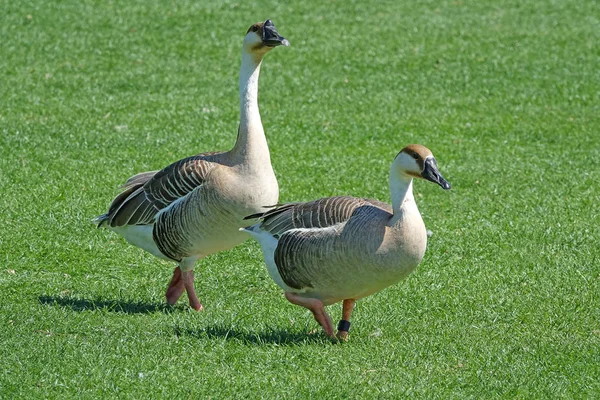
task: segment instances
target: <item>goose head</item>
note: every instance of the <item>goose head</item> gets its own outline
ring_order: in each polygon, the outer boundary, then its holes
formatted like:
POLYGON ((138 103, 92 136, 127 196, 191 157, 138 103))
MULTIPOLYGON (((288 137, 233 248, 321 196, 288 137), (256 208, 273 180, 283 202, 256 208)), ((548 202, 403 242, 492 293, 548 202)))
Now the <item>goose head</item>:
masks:
POLYGON ((281 36, 280 36, 271 20, 267 19, 266 21, 253 24, 247 31, 244 41, 244 49, 248 52, 253 54, 262 55, 274 48, 278 46, 289 46, 289 41, 281 36))
POLYGON ((444 179, 438 169, 436 160, 432 153, 427 147, 417 144, 412 144, 405 147, 399 152, 394 161, 392 168, 402 175, 413 178, 424 179, 436 183, 446 190, 451 188, 450 183, 444 179))

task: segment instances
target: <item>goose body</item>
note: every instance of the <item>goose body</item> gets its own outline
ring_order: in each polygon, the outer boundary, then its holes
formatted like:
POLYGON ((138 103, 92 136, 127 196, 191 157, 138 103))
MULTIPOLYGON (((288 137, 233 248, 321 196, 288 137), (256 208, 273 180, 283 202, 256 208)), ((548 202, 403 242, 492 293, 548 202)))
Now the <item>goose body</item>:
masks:
MULTIPOLYGON (((380 201, 346 196, 326 198, 310 202, 285 204, 261 214, 250 216, 261 218, 259 222, 245 230, 260 243, 270 276, 284 291, 291 302, 309 308, 328 334, 333 335, 333 327, 322 306, 344 301, 345 324, 348 320, 355 301, 377 292, 405 278, 417 267, 425 253, 427 242, 427 233, 412 193, 413 178, 424 178, 435 182, 447 190, 450 186, 439 173, 434 157, 428 149, 419 145, 409 145, 399 153, 391 167, 390 176, 392 207, 380 201)), ((341 329, 337 336, 347 337, 347 330, 341 329)))
POLYGON ((246 225, 245 216, 265 209, 264 205, 275 204, 278 198, 278 185, 270 160, 270 156, 258 108, 258 79, 263 56, 275 46, 290 44, 279 35, 271 21, 251 25, 244 39, 240 77, 240 122, 236 143, 230 151, 203 153, 180 160, 159 171, 146 172, 134 176, 125 183, 123 190, 113 201, 108 212, 95 219, 100 227, 105 227, 121 235, 131 244, 141 248, 160 258, 174 261, 178 263, 167 292, 167 301, 172 305, 186 290, 192 307, 198 310, 202 309, 193 287, 193 269, 196 261, 207 255, 231 248, 245 240, 247 236, 239 232, 239 228, 246 225))

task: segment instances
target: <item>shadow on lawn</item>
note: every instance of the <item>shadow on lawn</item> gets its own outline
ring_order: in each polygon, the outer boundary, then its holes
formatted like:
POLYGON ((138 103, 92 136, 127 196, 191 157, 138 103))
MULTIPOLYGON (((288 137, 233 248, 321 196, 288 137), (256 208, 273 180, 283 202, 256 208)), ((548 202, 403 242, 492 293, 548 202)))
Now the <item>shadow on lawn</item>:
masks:
POLYGON ((69 297, 55 296, 49 296, 43 295, 38 298, 41 304, 50 305, 57 305, 62 307, 66 307, 78 312, 85 311, 91 311, 105 309, 112 312, 131 314, 145 314, 157 312, 170 313, 180 308, 176 306, 171 306, 165 303, 157 304, 153 304, 138 302, 94 299, 81 299, 69 297))
POLYGON ((315 334, 292 332, 281 330, 271 330, 260 332, 246 332, 235 329, 222 326, 214 326, 196 330, 176 328, 175 333, 179 336, 189 336, 200 339, 219 339, 240 341, 247 344, 261 345, 268 344, 289 345, 294 344, 331 343, 330 339, 320 332, 315 334))

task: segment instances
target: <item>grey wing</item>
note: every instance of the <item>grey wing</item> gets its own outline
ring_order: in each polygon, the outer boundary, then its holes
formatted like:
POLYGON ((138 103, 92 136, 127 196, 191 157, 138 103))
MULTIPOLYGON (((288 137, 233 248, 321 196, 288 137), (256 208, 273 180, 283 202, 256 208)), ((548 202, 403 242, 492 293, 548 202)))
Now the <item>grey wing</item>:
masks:
POLYGON ((391 214, 393 213, 393 210, 391 205, 387 203, 374 199, 363 198, 363 200, 378 208, 391 214))
MULTIPOLYGON (((159 171, 151 171, 138 174, 128 179, 122 187, 123 191, 116 196, 111 203, 108 212, 98 217, 96 220, 99 228, 105 224, 112 226, 121 226, 127 224, 122 221, 126 215, 129 220, 131 215, 140 209, 140 202, 143 198, 140 194, 143 190, 143 186, 159 171), (134 212, 125 213, 125 210, 134 210, 134 212)), ((142 207, 142 210, 147 209, 142 207)))
POLYGON ((124 186, 125 190, 114 199, 107 213, 99 218, 100 226, 105 221, 112 227, 128 225, 148 225, 153 223, 158 212, 176 200, 187 195, 202 184, 214 166, 211 157, 222 153, 205 153, 180 160, 157 172, 148 172, 135 175, 126 182, 124 186))
POLYGON ((261 218, 261 229, 267 231, 277 238, 287 231, 299 228, 325 228, 342 223, 349 219, 357 208, 367 205, 372 205, 381 209, 380 203, 390 208, 386 204, 373 200, 362 199, 348 196, 339 196, 337 197, 331 197, 303 203, 292 203, 281 205, 274 209, 263 214, 252 216, 261 218))
MULTIPOLYGON (((391 212, 391 206, 376 200, 364 199, 346 196, 340 196, 321 199, 305 203, 293 203, 282 205, 261 215, 261 228, 279 239, 275 250, 274 259, 280 275, 285 283, 292 288, 299 289, 310 287, 314 287, 313 281, 316 277, 321 281, 335 280, 333 274, 340 273, 333 270, 329 270, 323 267, 319 261, 328 258, 335 252, 335 246, 346 246, 342 243, 336 243, 336 238, 339 236, 342 224, 349 220, 358 208, 373 207, 387 212, 391 212)), ((343 248, 341 253, 346 253, 343 248)))
POLYGON ((174 201, 185 196, 201 185, 206 179, 209 173, 215 166, 211 156, 217 155, 221 153, 205 153, 199 155, 180 160, 172 164, 168 167, 158 172, 144 187, 144 193, 150 202, 160 209, 167 207, 174 201))
POLYGON ((323 259, 327 255, 332 253, 335 244, 334 241, 338 233, 335 227, 321 229, 295 230, 284 233, 279 239, 274 256, 274 260, 280 275, 285 284, 292 288, 301 290, 308 287, 313 288, 315 279, 322 280, 327 278, 322 275, 329 275, 327 270, 323 268, 318 261, 323 259))
POLYGON ((124 189, 127 189, 134 186, 143 185, 147 182, 159 172, 159 170, 154 171, 146 172, 145 172, 137 174, 127 180, 125 184, 121 187, 124 189))
POLYGON ((154 225, 152 233, 154 241, 161 253, 176 261, 180 261, 184 258, 190 255, 190 251, 193 247, 195 242, 193 235, 194 229, 202 226, 202 217, 206 214, 207 186, 201 185, 193 190, 190 194, 163 212, 159 214, 154 225))

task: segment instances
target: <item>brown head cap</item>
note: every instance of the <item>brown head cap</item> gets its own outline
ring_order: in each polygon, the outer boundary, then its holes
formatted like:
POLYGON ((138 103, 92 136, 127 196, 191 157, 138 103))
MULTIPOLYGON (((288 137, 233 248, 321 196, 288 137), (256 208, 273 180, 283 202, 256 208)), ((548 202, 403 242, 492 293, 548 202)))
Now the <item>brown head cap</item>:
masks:
POLYGON ((260 36, 258 37, 262 37, 263 31, 262 33, 264 22, 258 22, 250 26, 250 27, 246 33, 246 34, 250 32, 255 32, 260 36))
POLYGON ((410 144, 405 147, 401 150, 399 154, 401 153, 405 153, 415 159, 421 169, 423 169, 425 159, 430 156, 433 156, 432 152, 426 147, 422 145, 418 144, 410 144))

